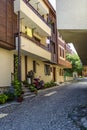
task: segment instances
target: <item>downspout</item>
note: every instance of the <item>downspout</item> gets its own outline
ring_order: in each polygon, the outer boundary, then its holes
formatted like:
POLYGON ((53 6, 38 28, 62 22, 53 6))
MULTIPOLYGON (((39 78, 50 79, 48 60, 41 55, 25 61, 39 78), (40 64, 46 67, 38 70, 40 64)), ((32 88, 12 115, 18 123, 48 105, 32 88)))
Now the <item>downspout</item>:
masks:
POLYGON ((18 80, 21 81, 21 47, 20 34, 20 11, 18 11, 18 80))

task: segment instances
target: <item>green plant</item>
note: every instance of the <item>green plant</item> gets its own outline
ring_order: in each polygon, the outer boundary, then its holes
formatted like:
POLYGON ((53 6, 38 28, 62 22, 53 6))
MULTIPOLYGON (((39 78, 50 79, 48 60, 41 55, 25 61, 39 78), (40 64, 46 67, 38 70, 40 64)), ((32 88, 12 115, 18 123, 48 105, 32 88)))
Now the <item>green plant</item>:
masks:
POLYGON ((27 80, 25 80, 21 82, 24 84, 28 84, 27 80))
POLYGON ((48 82, 44 84, 45 89, 46 88, 50 87, 50 82, 48 82))
POLYGON ((15 97, 14 93, 8 92, 7 92, 4 94, 8 97, 7 101, 13 101, 15 97))
POLYGON ((18 80, 14 80, 13 82, 14 90, 14 94, 16 97, 20 97, 22 92, 21 84, 18 80))
POLYGON ((37 91, 37 90, 33 84, 28 86, 30 87, 29 88, 31 92, 33 92, 37 91))
POLYGON ((7 101, 8 97, 7 95, 3 94, 1 94, 0 97, 0 103, 3 104, 7 101))
POLYGON ((48 88, 51 87, 56 86, 56 83, 53 81, 49 81, 51 82, 48 82, 44 84, 44 88, 48 88))
POLYGON ((56 83, 54 81, 50 81, 50 83, 51 87, 56 86, 56 83))
POLYGON ((26 87, 28 87, 28 83, 27 80, 23 80, 25 81, 22 81, 23 85, 26 87))

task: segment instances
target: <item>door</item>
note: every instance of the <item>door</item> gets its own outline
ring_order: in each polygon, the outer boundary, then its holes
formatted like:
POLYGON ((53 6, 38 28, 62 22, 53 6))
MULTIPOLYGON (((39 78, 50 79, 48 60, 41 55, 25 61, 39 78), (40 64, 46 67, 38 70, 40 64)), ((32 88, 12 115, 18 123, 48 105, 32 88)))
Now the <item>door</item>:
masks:
POLYGON ((55 83, 56 79, 56 69, 57 68, 53 67, 53 80, 55 83))

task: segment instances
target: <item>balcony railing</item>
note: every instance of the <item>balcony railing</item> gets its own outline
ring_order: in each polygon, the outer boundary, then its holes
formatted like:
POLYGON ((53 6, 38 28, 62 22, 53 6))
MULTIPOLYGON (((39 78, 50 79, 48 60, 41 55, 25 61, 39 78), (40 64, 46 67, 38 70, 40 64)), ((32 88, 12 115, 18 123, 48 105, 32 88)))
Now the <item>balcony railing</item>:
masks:
POLYGON ((37 41, 32 37, 31 37, 26 34, 22 32, 20 32, 20 35, 30 40, 42 48, 50 52, 48 47, 47 47, 41 43, 37 41))
POLYGON ((66 60, 66 67, 68 68, 72 68, 72 66, 70 62, 66 60))
POLYGON ((57 64, 57 55, 55 54, 51 54, 51 59, 53 63, 57 64))
POLYGON ((27 0, 23 0, 28 7, 35 13, 38 17, 50 27, 47 22, 38 12, 27 0))
POLYGON ((58 59, 58 64, 62 66, 64 66, 64 68, 72 68, 72 66, 70 62, 66 60, 58 59))
POLYGON ((56 40, 56 34, 52 33, 51 34, 51 39, 50 37, 51 41, 53 41, 55 44, 56 40))

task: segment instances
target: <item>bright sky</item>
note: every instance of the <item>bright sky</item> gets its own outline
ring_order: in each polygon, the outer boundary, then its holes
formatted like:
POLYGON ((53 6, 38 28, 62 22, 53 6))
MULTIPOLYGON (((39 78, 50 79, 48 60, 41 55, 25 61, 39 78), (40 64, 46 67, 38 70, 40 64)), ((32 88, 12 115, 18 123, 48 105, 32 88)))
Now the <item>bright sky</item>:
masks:
POLYGON ((56 0, 49 0, 49 1, 52 5, 54 8, 55 10, 56 8, 56 0))

